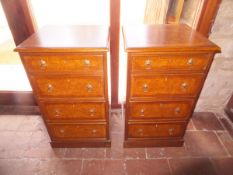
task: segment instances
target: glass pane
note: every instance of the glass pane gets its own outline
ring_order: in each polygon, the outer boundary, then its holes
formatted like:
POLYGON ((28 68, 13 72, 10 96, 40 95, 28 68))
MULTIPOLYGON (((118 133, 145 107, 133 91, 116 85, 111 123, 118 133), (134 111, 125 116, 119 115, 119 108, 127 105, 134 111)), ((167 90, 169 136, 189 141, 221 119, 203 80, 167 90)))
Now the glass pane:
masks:
POLYGON ((109 25, 109 0, 53 0, 31 0, 31 2, 34 14, 39 28, 46 25, 109 25))
MULTIPOLYGON (((144 24, 144 20, 146 4, 147 0, 121 0, 121 26, 128 25, 140 25, 144 24)), ((120 103, 124 103, 126 94, 126 80, 127 58, 126 54, 124 50, 124 46, 122 33, 121 31, 120 40, 120 54, 119 63, 119 91, 118 98, 120 103)))

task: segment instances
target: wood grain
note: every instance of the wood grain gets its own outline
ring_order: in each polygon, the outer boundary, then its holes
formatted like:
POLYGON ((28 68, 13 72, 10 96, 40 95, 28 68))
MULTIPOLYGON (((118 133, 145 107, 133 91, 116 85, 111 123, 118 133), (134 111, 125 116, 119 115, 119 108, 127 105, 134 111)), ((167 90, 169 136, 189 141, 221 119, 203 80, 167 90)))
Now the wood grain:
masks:
POLYGON ((28 38, 16 47, 15 51, 22 52, 51 52, 93 52, 108 51, 109 31, 108 27, 100 26, 90 26, 50 26, 44 27, 40 30, 28 38), (78 33, 80 35, 74 35, 78 33))
POLYGON ((100 26, 78 26, 58 28, 54 27, 46 27, 34 34, 14 49, 19 52, 24 66, 35 96, 41 110, 44 121, 51 139, 51 146, 54 147, 96 147, 112 145, 109 139, 108 98, 107 63, 108 39, 108 29, 100 26))
POLYGON ((208 37, 210 34, 211 29, 218 11, 220 5, 222 1, 223 0, 204 0, 204 2, 200 16, 200 18, 198 22, 196 30, 205 36, 208 37))
POLYGON ((126 52, 140 52, 144 51, 151 52, 160 52, 164 51, 177 52, 177 51, 181 52, 190 51, 194 52, 197 51, 199 52, 204 51, 209 52, 207 51, 219 52, 220 48, 216 45, 191 28, 184 24, 176 25, 178 24, 167 24, 165 25, 156 25, 126 26, 123 28, 123 32, 125 48, 126 52))
POLYGON ((125 26, 123 29, 124 34, 125 50, 128 54, 126 107, 125 122, 125 138, 124 147, 173 146, 181 146, 183 142, 183 137, 188 122, 191 117, 205 80, 207 75, 215 53, 220 51, 219 47, 197 32, 186 25, 156 25, 133 27, 125 26))
POLYGON ((156 54, 141 55, 137 55, 137 54, 131 56, 132 61, 131 62, 132 71, 134 72, 139 71, 137 72, 144 71, 163 71, 169 69, 170 71, 174 70, 175 72, 180 71, 201 71, 199 72, 206 70, 207 67, 209 62, 212 55, 210 54, 181 54, 172 54, 170 55, 165 53, 163 54, 158 54, 154 53, 156 54))
POLYGON ((120 30, 120 0, 110 0, 110 54, 111 58, 110 62, 111 66, 111 107, 114 108, 120 108, 120 105, 118 101, 118 97, 119 75, 119 58, 120 30))
POLYGON ((167 119, 177 119, 179 118, 183 120, 187 119, 190 116, 193 103, 193 100, 185 100, 183 101, 164 101, 144 102, 131 102, 129 103, 130 109, 129 116, 129 120, 152 119, 160 119, 158 120, 167 119))
POLYGON ((88 72, 92 73, 101 72, 103 73, 103 55, 85 54, 72 54, 72 53, 68 55, 51 53, 50 54, 46 53, 47 54, 37 54, 33 55, 31 54, 27 55, 27 54, 22 55, 22 59, 24 63, 27 67, 29 72, 38 72, 42 73, 57 72, 65 72, 63 73, 75 72, 79 73, 88 71, 88 72))
POLYGON ((33 13, 32 15, 30 4, 28 0, 1 0, 1 3, 7 19, 8 23, 9 26, 12 33, 12 35, 16 45, 20 44, 22 42, 36 31, 37 28, 34 20, 33 13))
POLYGON ((63 102, 51 101, 53 102, 46 101, 42 101, 40 102, 41 108, 43 111, 44 115, 48 121, 72 121, 76 120, 80 121, 84 120, 88 120, 92 121, 97 120, 106 120, 106 118, 105 113, 108 111, 105 111, 105 103, 101 102, 98 103, 94 102, 78 102, 80 101, 74 102, 63 102))

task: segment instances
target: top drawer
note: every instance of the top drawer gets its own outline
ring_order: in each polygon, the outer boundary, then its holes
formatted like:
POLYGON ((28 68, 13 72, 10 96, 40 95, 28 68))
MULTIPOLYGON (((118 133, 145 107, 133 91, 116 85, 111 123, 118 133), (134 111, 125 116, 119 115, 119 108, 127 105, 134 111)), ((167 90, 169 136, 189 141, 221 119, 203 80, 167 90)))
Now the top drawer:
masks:
POLYGON ((22 56, 22 59, 25 65, 27 70, 30 72, 81 72, 94 71, 94 72, 98 71, 103 72, 103 55, 89 55, 82 54, 78 55, 26 55, 22 56))
POLYGON ((131 67, 132 71, 150 71, 171 70, 187 70, 202 71, 206 70, 211 59, 211 54, 189 54, 191 55, 185 54, 178 54, 170 55, 166 54, 156 55, 150 54, 152 55, 132 55, 131 58, 131 67))

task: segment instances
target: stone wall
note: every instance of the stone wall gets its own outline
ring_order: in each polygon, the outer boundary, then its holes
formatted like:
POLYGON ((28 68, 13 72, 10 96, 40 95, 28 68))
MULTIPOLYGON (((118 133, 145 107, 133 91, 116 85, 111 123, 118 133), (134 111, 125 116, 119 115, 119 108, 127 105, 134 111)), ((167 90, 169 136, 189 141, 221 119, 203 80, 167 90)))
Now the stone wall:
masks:
POLYGON ((221 47, 222 53, 216 55, 203 89, 196 107, 195 111, 205 111, 222 112, 233 91, 233 0, 222 0, 217 16, 210 35, 209 39, 221 47))

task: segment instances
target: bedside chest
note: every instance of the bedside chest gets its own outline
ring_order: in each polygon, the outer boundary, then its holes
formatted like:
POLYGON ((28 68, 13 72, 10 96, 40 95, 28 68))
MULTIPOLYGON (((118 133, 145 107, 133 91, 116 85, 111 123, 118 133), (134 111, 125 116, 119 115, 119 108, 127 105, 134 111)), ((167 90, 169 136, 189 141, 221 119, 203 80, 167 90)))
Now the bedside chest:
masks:
POLYGON ((51 140, 52 147, 101 147, 110 146, 109 133, 109 114, 107 78, 107 67, 108 37, 108 28, 97 26, 73 26, 71 27, 47 27, 43 28, 19 45, 15 50, 19 53, 32 87, 34 94, 39 106, 51 140))
POLYGON ((123 33, 124 37, 125 49, 128 55, 127 82, 126 108, 125 127, 125 139, 124 146, 129 147, 171 146, 181 146, 183 143, 183 138, 187 124, 193 112, 214 56, 216 52, 220 52, 220 48, 186 25, 179 25, 161 25, 139 26, 127 26, 123 27, 123 33))

